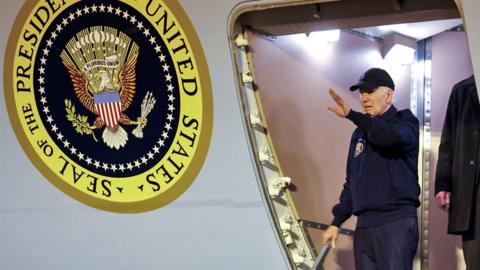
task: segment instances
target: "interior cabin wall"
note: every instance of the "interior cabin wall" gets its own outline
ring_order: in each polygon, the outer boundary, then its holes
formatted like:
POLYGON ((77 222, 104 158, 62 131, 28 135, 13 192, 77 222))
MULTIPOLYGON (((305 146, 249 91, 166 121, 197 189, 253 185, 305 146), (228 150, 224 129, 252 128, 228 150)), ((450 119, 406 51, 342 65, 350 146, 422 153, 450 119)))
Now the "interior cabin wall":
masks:
MULTIPOLYGON (((345 179, 345 171, 347 155, 350 138, 355 126, 352 122, 338 117, 326 109, 333 103, 327 91, 331 86, 357 111, 362 111, 359 102, 358 92, 351 92, 347 89, 357 81, 364 71, 372 67, 383 67, 391 74, 396 84, 395 95, 395 106, 400 109, 410 108, 410 92, 411 72, 410 65, 396 65, 385 63, 381 55, 382 45, 377 41, 348 32, 342 32, 338 42, 330 44, 315 44, 304 35, 269 37, 253 32, 249 34, 249 46, 252 57, 257 89, 259 91, 268 127, 280 165, 285 175, 292 178, 293 185, 291 193, 301 219, 327 224, 332 221, 331 207, 336 204, 345 179)), ((325 263, 325 269, 353 269, 352 238, 348 236, 340 236, 336 249, 331 251, 325 263)), ((317 249, 321 247, 321 233, 317 230, 309 230, 317 249)), ((351 218, 344 226, 354 230, 355 218, 351 218)))
POLYGON ((431 126, 431 150, 430 154, 429 195, 430 199, 429 210, 430 210, 428 234, 429 246, 429 270, 446 269, 458 270, 465 269, 463 261, 460 236, 450 236, 446 234, 448 217, 446 213, 437 208, 434 199, 434 178, 441 133, 447 107, 449 97, 453 86, 458 82, 468 77, 473 74, 472 65, 465 33, 448 31, 432 37, 432 65, 431 126))

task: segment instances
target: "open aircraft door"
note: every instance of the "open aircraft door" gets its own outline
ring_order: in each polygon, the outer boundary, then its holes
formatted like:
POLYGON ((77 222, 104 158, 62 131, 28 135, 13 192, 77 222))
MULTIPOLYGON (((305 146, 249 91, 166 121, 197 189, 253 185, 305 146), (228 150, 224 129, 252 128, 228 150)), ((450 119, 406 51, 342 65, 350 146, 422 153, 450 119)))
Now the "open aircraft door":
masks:
MULTIPOLYGON (((439 138, 451 86, 472 74, 470 56, 458 9, 453 1, 299 1, 267 2, 244 2, 232 11, 229 22, 229 36, 239 96, 250 143, 252 158, 256 166, 258 180, 263 192, 279 242, 283 247, 293 269, 354 269, 352 246, 355 220, 351 219, 343 225, 337 248, 331 251, 321 243, 322 232, 332 220, 331 207, 336 203, 344 181, 346 156, 350 136, 354 126, 331 115, 326 108, 331 102, 327 92, 329 86, 339 90, 351 105, 358 104, 356 94, 345 90, 356 81, 361 73, 370 67, 379 66, 387 70, 393 77, 396 85, 394 105, 398 108, 410 108, 421 122, 421 144, 418 173, 422 192, 419 210, 420 238, 414 269, 456 269, 463 266, 458 239, 446 235, 446 216, 439 212, 433 202, 433 182, 439 138), (387 50, 394 45, 389 44, 396 34, 390 34, 379 37, 372 33, 374 26, 387 27, 407 24, 434 28, 444 24, 435 32, 410 38, 410 46, 416 50, 414 60, 401 63, 386 59, 387 50), (337 42, 315 43, 312 36, 316 30, 325 33, 337 28, 337 42)), ((471 10, 480 10, 477 3, 462 3, 471 10)), ((477 40, 470 40, 470 50, 475 61, 473 49, 477 40)), ((469 29, 469 20, 465 19, 469 35, 478 28, 469 29)))

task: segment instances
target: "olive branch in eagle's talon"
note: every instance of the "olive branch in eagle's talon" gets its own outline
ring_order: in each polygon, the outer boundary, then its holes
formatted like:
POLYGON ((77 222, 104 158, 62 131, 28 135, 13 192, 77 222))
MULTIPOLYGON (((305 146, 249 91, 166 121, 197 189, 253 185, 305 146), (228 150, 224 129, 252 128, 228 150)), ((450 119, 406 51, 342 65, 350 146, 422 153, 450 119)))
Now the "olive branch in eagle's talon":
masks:
POLYGON ((88 120, 88 116, 78 115, 80 114, 75 114, 75 107, 69 99, 65 99, 65 107, 67 114, 67 118, 72 124, 76 132, 82 135, 92 135, 95 142, 99 142, 98 141, 93 132, 93 129, 95 129, 95 126, 93 126, 89 125, 88 120))

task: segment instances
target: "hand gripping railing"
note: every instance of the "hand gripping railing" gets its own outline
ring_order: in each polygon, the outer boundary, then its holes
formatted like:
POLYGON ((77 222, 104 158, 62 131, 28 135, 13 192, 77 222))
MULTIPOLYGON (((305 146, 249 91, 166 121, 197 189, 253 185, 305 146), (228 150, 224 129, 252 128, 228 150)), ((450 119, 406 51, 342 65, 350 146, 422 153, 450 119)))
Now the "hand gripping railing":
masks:
MULTIPOLYGON (((331 247, 330 243, 325 243, 320 249, 315 260, 315 262, 312 268, 310 269, 315 270, 325 270, 323 266, 323 265, 328 254, 331 248, 331 247)), ((327 229, 329 225, 312 221, 302 220, 300 220, 301 225, 304 227, 304 231, 307 232, 307 227, 316 229, 325 230, 327 229)), ((353 237, 354 234, 354 230, 347 229, 343 228, 339 228, 339 233, 353 237)), ((307 237, 310 242, 310 246, 314 247, 313 243, 309 235, 307 233, 307 237)))

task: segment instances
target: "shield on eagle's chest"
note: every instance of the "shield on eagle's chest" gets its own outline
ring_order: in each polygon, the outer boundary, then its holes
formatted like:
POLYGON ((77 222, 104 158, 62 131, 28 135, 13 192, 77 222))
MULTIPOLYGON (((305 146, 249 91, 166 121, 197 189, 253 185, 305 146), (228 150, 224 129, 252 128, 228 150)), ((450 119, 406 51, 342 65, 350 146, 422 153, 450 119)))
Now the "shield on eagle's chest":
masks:
POLYGON ((105 92, 94 95, 94 102, 95 108, 98 113, 105 124, 109 127, 114 127, 118 125, 118 121, 120 118, 121 105, 121 101, 119 92, 105 92))

